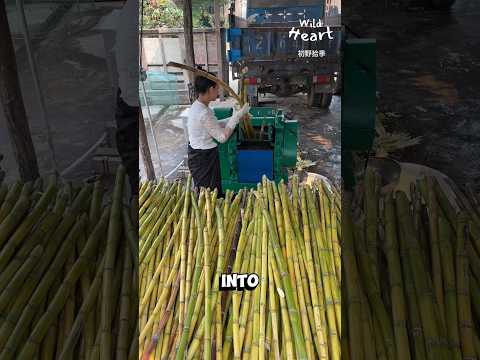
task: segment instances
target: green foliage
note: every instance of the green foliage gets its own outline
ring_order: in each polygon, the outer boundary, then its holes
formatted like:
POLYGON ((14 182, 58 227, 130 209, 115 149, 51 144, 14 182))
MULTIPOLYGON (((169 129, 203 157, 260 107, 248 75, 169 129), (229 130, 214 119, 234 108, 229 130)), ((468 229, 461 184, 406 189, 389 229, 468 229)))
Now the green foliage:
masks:
POLYGON ((206 10, 206 8, 202 6, 198 9, 192 9, 193 25, 194 28, 205 28, 213 27, 214 23, 213 15, 208 13, 208 7, 206 10))
MULTIPOLYGON (((151 29, 159 27, 176 28, 183 28, 183 10, 175 5, 174 3, 168 0, 159 0, 155 1, 149 0, 144 0, 143 9, 143 29, 151 29)), ((206 28, 213 27, 214 23, 213 14, 213 0, 193 0, 192 9, 192 20, 194 28, 206 28)), ((227 1, 220 1, 220 4, 225 4, 227 1)))
POLYGON ((159 2, 156 4, 149 1, 145 1, 143 5, 143 29, 150 29, 159 27, 178 28, 183 27, 183 11, 175 6, 174 4, 168 1, 164 2, 159 2))

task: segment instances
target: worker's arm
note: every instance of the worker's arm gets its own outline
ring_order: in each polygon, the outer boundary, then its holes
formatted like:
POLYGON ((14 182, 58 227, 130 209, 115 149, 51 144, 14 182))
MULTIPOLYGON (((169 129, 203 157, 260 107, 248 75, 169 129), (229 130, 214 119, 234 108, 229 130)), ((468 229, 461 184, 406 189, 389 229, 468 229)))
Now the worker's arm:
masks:
POLYGON ((250 107, 246 103, 241 110, 235 113, 229 118, 224 120, 225 125, 223 128, 214 115, 212 111, 208 111, 204 114, 200 120, 203 124, 209 134, 216 140, 221 143, 225 143, 229 138, 233 132, 236 126, 242 117, 249 111, 250 107))
POLYGON ((238 117, 240 119, 249 112, 250 108, 251 107, 247 104, 244 104, 242 108, 240 110, 236 111, 234 110, 233 116, 225 118, 217 121, 224 126, 234 117, 238 117))
POLYGON ((225 128, 220 124, 214 115, 209 112, 207 112, 200 120, 203 126, 212 137, 217 141, 221 143, 225 143, 232 134, 234 129, 238 122, 234 118, 230 118, 230 120, 226 123, 225 128))

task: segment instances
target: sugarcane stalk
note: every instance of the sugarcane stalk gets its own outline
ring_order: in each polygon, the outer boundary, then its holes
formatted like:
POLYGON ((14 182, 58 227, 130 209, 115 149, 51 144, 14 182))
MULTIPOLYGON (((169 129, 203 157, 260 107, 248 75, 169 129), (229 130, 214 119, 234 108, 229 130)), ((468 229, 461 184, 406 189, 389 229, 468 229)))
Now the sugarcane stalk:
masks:
POLYGON ((144 341, 143 340, 151 330, 154 324, 154 322, 163 304, 167 297, 168 293, 168 287, 172 284, 175 277, 177 277, 176 270, 179 265, 180 261, 180 252, 177 252, 175 258, 175 262, 168 278, 161 296, 144 327, 141 329, 140 336, 140 342, 144 341))
MULTIPOLYGON (((5 268, 0 274, 0 291, 3 291, 4 287, 8 284, 9 278, 10 280, 29 255, 32 249, 43 240, 47 238, 52 231, 59 223, 62 219, 62 215, 65 211, 66 199, 63 197, 57 201, 56 208, 50 213, 45 216, 37 226, 35 230, 22 245, 18 250, 5 268)), ((4 249, 9 245, 7 245, 4 249)))
POLYGON ((265 340, 267 326, 266 321, 266 309, 268 282, 267 278, 268 272, 268 244, 267 225, 265 220, 263 219, 262 223, 261 254, 261 271, 260 294, 260 301, 259 306, 260 320, 259 327, 260 325, 259 344, 259 359, 265 359, 265 348, 266 338, 265 340))
POLYGON ((466 229, 467 217, 465 213, 461 212, 457 217, 456 236, 456 274, 457 296, 457 307, 460 330, 460 341, 463 357, 465 359, 476 359, 476 354, 474 340, 473 324, 471 310, 471 303, 469 283, 469 272, 468 257, 466 253, 466 241, 468 241, 466 229))
MULTIPOLYGON (((194 233, 196 232, 195 225, 196 227, 195 220, 195 215, 192 210, 190 218, 189 232, 187 244, 188 244, 187 255, 186 277, 185 284, 186 282, 185 293, 185 299, 189 299, 190 294, 192 285, 193 270, 194 268, 193 263, 196 253, 198 249, 198 243, 194 241, 194 233)), ((187 312, 187 306, 185 306, 185 317, 187 312)))
MULTIPOLYGON (((252 242, 250 242, 250 246, 247 246, 247 241, 250 237, 250 235, 253 230, 253 222, 250 222, 247 227, 244 221, 242 228, 236 254, 235 261, 233 268, 233 272, 236 273, 240 272, 244 273, 248 270, 249 258, 246 253, 243 257, 245 251, 249 249, 251 250, 252 242), (242 264, 240 269, 240 263, 242 264)), ((234 292, 232 296, 232 333, 233 337, 234 359, 240 359, 240 332, 239 323, 240 301, 242 297, 242 292, 234 292)), ((251 210, 250 206, 247 206, 247 211, 251 210)), ((248 217, 248 212, 245 216, 246 220, 248 217)))
POLYGON ((441 264, 443 271, 443 287, 445 302, 445 315, 447 327, 447 333, 449 344, 452 349, 452 354, 453 358, 458 360, 462 359, 460 344, 459 326, 457 308, 457 296, 455 276, 455 264, 453 256, 454 252, 451 243, 452 233, 449 224, 441 215, 438 219, 439 233, 439 246, 440 250, 441 264))
MULTIPOLYGON (((304 276, 306 273, 303 267, 303 261, 300 261, 297 252, 297 248, 298 240, 291 239, 297 242, 297 244, 293 243, 292 250, 293 254, 295 275, 299 301, 303 334, 307 349, 307 354, 308 358, 314 357, 314 345, 312 339, 312 334, 310 329, 309 318, 313 318, 313 310, 311 307, 311 302, 308 296, 308 282, 304 276)), ((335 354, 334 349, 332 352, 332 358, 338 358, 339 353, 335 354)), ((317 341, 317 347, 321 346, 317 341)), ((331 332, 335 334, 336 329, 331 332)))
MULTIPOLYGON (((142 314, 148 300, 149 300, 150 296, 154 289, 155 284, 163 268, 166 264, 168 258, 164 257, 159 263, 148 286, 145 291, 141 292, 142 299, 140 305, 140 315, 142 314)), ((177 226, 167 245, 165 252, 167 253, 171 250, 173 246, 175 241, 174 241, 177 236, 177 230, 181 228, 177 226)), ((180 254, 177 255, 180 261, 180 254)), ((181 224, 180 220, 177 224, 181 224)))
POLYGON ((272 335, 272 339, 271 352, 273 355, 275 360, 280 360, 280 350, 279 327, 279 319, 277 307, 277 303, 274 284, 274 276, 269 262, 268 264, 268 274, 269 282, 268 280, 269 296, 269 314, 271 315, 272 335))
MULTIPOLYGON (((366 296, 361 289, 362 307, 362 313, 361 317, 362 321, 363 336, 364 354, 365 359, 376 359, 376 341, 372 313, 366 296)), ((342 353, 343 356, 343 350, 342 353)))
POLYGON ((327 323, 329 328, 329 344, 334 359, 340 355, 340 346, 339 333, 337 327, 340 323, 340 313, 341 313, 339 297, 339 292, 335 278, 335 268, 333 262, 333 250, 326 244, 326 240, 320 229, 319 217, 310 192, 306 192, 307 205, 313 226, 313 233, 318 245, 317 248, 320 265, 323 289, 323 293, 325 298, 327 323))
POLYGON ((409 211, 409 204, 405 194, 401 192, 397 192, 396 197, 397 212, 400 224, 407 240, 407 254, 413 277, 413 281, 418 299, 421 320, 425 338, 426 352, 427 358, 432 359, 440 359, 445 358, 446 354, 440 335, 439 325, 436 316, 436 304, 431 281, 428 277, 418 243, 409 211))
POLYGON ((121 289, 119 321, 119 326, 115 354, 116 352, 115 359, 122 360, 127 360, 129 347, 128 339, 129 333, 129 323, 130 319, 129 315, 131 303, 131 292, 136 290, 131 287, 131 275, 133 271, 131 256, 130 252, 125 249, 123 275, 121 289))
MULTIPOLYGON (((9 316, 3 324, 0 330, 0 339, 2 351, 0 358, 6 359, 15 355, 20 344, 26 334, 28 327, 47 294, 50 286, 61 271, 66 260, 67 255, 86 224, 86 219, 84 218, 77 222, 57 253, 53 262, 48 269, 46 273, 33 271, 37 278, 26 282, 15 303, 9 312, 9 316), (40 284, 35 288, 37 284, 37 279, 40 284), (27 296, 34 292, 30 297, 27 296)), ((52 246, 45 250, 42 260, 39 264, 43 264, 43 261, 49 260, 56 248, 52 246)), ((52 245, 55 245, 52 241, 52 245)))
POLYGON ((0 208, 0 225, 4 220, 7 216, 8 216, 15 205, 19 197, 21 192, 22 186, 20 182, 15 182, 10 188, 4 199, 0 208))
POLYGON ((402 260, 402 274, 404 279, 405 291, 409 312, 408 312, 411 336, 413 340, 413 351, 415 359, 426 358, 426 350, 423 329, 420 317, 420 313, 415 288, 413 282, 413 275, 409 264, 410 262, 407 253, 408 249, 406 235, 401 226, 399 224, 400 253, 402 260))
POLYGON ((349 351, 349 357, 353 360, 361 360, 365 359, 362 341, 362 322, 360 316, 362 312, 362 303, 360 289, 360 282, 359 273, 355 251, 355 241, 353 229, 353 224, 351 216, 351 209, 348 200, 345 200, 342 205, 343 209, 343 219, 344 223, 342 224, 343 230, 344 240, 342 252, 342 268, 345 272, 346 293, 346 301, 348 317, 349 351))
MULTIPOLYGON (((11 257, 17 248, 25 239, 34 226, 45 212, 47 208, 56 194, 57 190, 56 185, 52 183, 37 203, 34 208, 25 218, 10 237, 0 253, 0 273, 4 270, 11 257)), ((5 224, 0 225, 0 245, 7 239, 3 236, 8 236, 9 230, 3 227, 5 224)), ((28 199, 27 201, 27 210, 28 208, 28 199)), ((16 204, 20 204, 20 201, 16 204)), ((15 207, 12 213, 15 211, 15 207)))
MULTIPOLYGON (((260 291, 256 290, 253 295, 254 299, 253 307, 252 339, 251 358, 254 359, 258 358, 259 351, 260 311, 260 291)), ((255 220, 256 224, 256 233, 254 237, 254 246, 256 247, 255 268, 255 273, 261 276, 262 256, 262 235, 263 220, 259 212, 255 220)))
MULTIPOLYGON (((239 330, 237 342, 238 344, 237 348, 239 353, 241 353, 242 348, 245 342, 246 342, 245 337, 247 329, 249 314, 251 313, 252 305, 252 292, 248 292, 242 297, 241 310, 239 304, 239 317, 238 321, 239 325, 239 330)), ((255 270, 255 258, 256 248, 255 244, 252 240, 251 243, 250 252, 249 256, 248 265, 249 273, 253 273, 255 270)), ((255 237, 255 227, 257 223, 254 221, 251 222, 252 226, 253 238, 255 237)))
POLYGON ((1 184, 0 187, 0 210, 3 203, 8 193, 8 188, 6 184, 1 184))
POLYGON ((124 189, 125 175, 125 169, 122 165, 117 169, 112 201, 112 206, 109 215, 106 250, 105 252, 104 269, 102 283, 102 299, 101 328, 101 355, 102 360, 106 360, 111 359, 113 354, 111 328, 112 324, 113 312, 110 302, 113 296, 113 274, 115 261, 115 257, 118 239, 119 239, 122 227, 121 223, 122 219, 122 210, 123 206, 122 202, 124 189))
POLYGON ((139 341, 138 322, 138 316, 135 321, 134 331, 132 335, 132 340, 130 346, 129 355, 128 359, 133 359, 137 357, 139 353, 139 341))
POLYGON ((391 195, 387 197, 385 204, 385 251, 387 258, 389 279, 390 283, 392 304, 392 314, 394 327, 395 341, 397 353, 399 359, 411 359, 410 349, 408 341, 406 307, 402 273, 398 245, 394 203, 391 195))
POLYGON ((216 272, 214 278, 214 284, 212 293, 212 301, 215 301, 215 317, 216 329, 215 333, 216 355, 219 360, 222 355, 222 329, 221 306, 221 297, 219 293, 219 281, 221 274, 224 269, 225 259, 225 231, 223 217, 220 208, 216 205, 215 210, 217 223, 219 248, 217 261, 217 265, 216 272))
POLYGON ((316 341, 319 347, 317 350, 320 358, 326 358, 328 354, 327 344, 324 335, 325 335, 320 313, 323 311, 323 307, 320 303, 319 299, 319 295, 317 291, 316 277, 314 267, 311 242, 311 237, 307 207, 306 189, 302 188, 300 190, 301 210, 304 234, 305 248, 306 259, 305 257, 305 265, 309 281, 309 289, 311 294, 314 317, 315 331, 316 341))
MULTIPOLYGON (((50 303, 46 312, 41 318, 31 333, 27 341, 17 358, 20 359, 30 359, 35 355, 38 350, 38 346, 41 342, 55 318, 60 312, 65 304, 67 297, 76 282, 84 271, 87 271, 89 265, 95 264, 96 260, 95 251, 99 243, 98 236, 92 236, 98 234, 94 231, 87 241, 87 243, 73 266, 63 281, 55 296, 50 303)), ((110 212, 107 208, 106 213, 110 212)))
POLYGON ((158 199, 152 204, 151 209, 145 216, 142 221, 139 228, 139 234, 142 240, 145 236, 147 241, 150 237, 149 232, 158 228, 159 224, 159 220, 163 220, 168 212, 176 201, 176 198, 172 196, 168 196, 168 189, 165 189, 158 197, 158 199))
MULTIPOLYGON (((180 276, 178 273, 167 305, 161 319, 160 319, 158 327, 155 334, 153 335, 152 340, 148 346, 142 358, 145 360, 147 360, 158 344, 158 341, 166 325, 168 325, 168 321, 173 315, 173 308, 176 302, 176 297, 178 293, 180 285, 180 276)), ((140 341, 143 341, 143 337, 140 337, 140 341)), ((168 335, 172 334, 169 331, 168 335)))
POLYGON ((378 270, 377 259, 377 251, 378 247, 377 242, 377 228, 378 206, 378 199, 376 186, 377 178, 377 174, 371 168, 367 168, 364 181, 365 183, 364 189, 365 193, 366 228, 366 247, 368 255, 370 259, 370 265, 372 269, 372 280, 375 281, 375 286, 379 288, 379 280, 377 270, 378 270))
POLYGON ((179 329, 182 329, 184 325, 185 309, 186 278, 187 254, 187 244, 189 219, 189 211, 191 196, 191 176, 189 176, 187 180, 185 198, 183 206, 182 221, 182 225, 180 245, 181 258, 180 259, 180 279, 179 318, 179 329))
MULTIPOLYGON (((294 236, 294 231, 290 221, 289 211, 288 204, 283 188, 279 187, 279 191, 282 204, 283 214, 283 219, 285 227, 285 241, 286 239, 285 249, 288 271, 292 284, 296 283, 295 274, 292 244, 292 239, 295 235, 294 236)), ((295 305, 298 309, 299 304, 298 293, 296 291, 293 295, 294 297, 295 305)))
MULTIPOLYGON (((295 358, 294 349, 292 339, 292 331, 294 331, 291 327, 291 321, 288 310, 287 305, 285 293, 283 289, 283 285, 279 277, 278 272, 276 261, 274 256, 269 257, 269 263, 275 284, 277 292, 280 302, 280 309, 282 325, 282 336, 284 337, 282 343, 282 349, 284 349, 283 355, 287 358, 295 358)), ((269 250, 273 250, 272 246, 269 242, 269 250)))
POLYGON ((298 359, 306 359, 306 346, 304 340, 301 335, 302 333, 298 311, 295 306, 292 286, 289 277, 282 274, 286 274, 286 263, 281 250, 280 245, 273 228, 273 224, 270 215, 266 209, 263 200, 260 198, 256 198, 260 203, 263 215, 266 219, 269 231, 269 242, 271 242, 273 250, 281 276, 286 298, 290 316, 298 359))
POLYGON ((12 299, 19 293, 24 282, 26 277, 30 274, 32 270, 40 259, 43 251, 43 247, 41 245, 37 245, 32 251, 29 256, 23 264, 11 279, 0 296, 0 303, 2 308, 6 308, 12 299))
MULTIPOLYGON (((211 296, 210 281, 211 277, 210 272, 210 262, 209 251, 210 247, 209 238, 208 228, 204 228, 203 238, 204 240, 204 265, 203 270, 205 275, 204 290, 205 315, 204 316, 204 339, 203 360, 211 360, 212 353, 211 352, 211 307, 210 302, 211 296)), ((208 214, 207 217, 208 220, 208 214)))
POLYGON ((195 218, 198 225, 196 226, 197 234, 197 242, 199 246, 196 256, 195 263, 195 268, 192 285, 192 293, 188 305, 186 319, 176 354, 176 360, 183 360, 189 338, 191 325, 196 303, 197 298, 199 291, 198 291, 202 266, 202 260, 204 249, 203 228, 204 226, 197 203, 193 194, 191 201, 194 211, 195 218))
MULTIPOLYGON (((157 236, 153 236, 156 232, 154 227, 151 232, 152 235, 148 237, 140 248, 139 256, 139 260, 140 264, 144 263, 147 264, 155 253, 157 248, 159 245, 168 228, 176 217, 180 210, 183 203, 183 199, 185 195, 183 195, 178 201, 171 213, 166 220, 157 236)), ((179 229, 180 229, 181 222, 176 224, 179 229)), ((158 227, 159 225, 163 222, 157 221, 158 227)))
POLYGON ((56 348, 55 353, 59 353, 62 350, 64 341, 64 328, 65 324, 64 317, 64 313, 65 312, 61 311, 60 315, 58 315, 56 320, 54 322, 58 323, 56 338, 56 348))
POLYGON ((385 340, 382 333, 381 326, 377 318, 374 315, 373 320, 373 324, 374 336, 375 340, 376 354, 375 359, 384 360, 388 359, 387 354, 385 342, 385 340))
POLYGON ((26 196, 20 196, 19 200, 16 203, 11 211, 0 224, 0 248, 3 247, 14 231, 21 222, 24 216, 27 212, 30 206, 30 199, 26 196))
POLYGON ((445 307, 443 289, 442 270, 439 245, 438 216, 438 206, 434 189, 432 178, 427 178, 428 200, 429 205, 428 208, 429 212, 430 238, 430 250, 432 261, 433 284, 440 315, 440 320, 444 329, 446 325, 445 320, 445 307))
MULTIPOLYGON (((63 310, 63 339, 65 339, 70 331, 74 321, 75 303, 75 287, 72 287, 71 291, 68 295, 63 310)), ((68 255, 67 260, 64 266, 64 271, 65 277, 73 266, 75 262, 76 257, 75 250, 75 245, 70 250, 68 255)), ((78 238, 76 242, 77 246, 85 234, 85 229, 88 225, 88 221, 85 216, 86 225, 82 233, 78 238)))
POLYGON ((480 318, 480 304, 477 299, 480 299, 480 286, 478 280, 470 271, 469 282, 471 294, 472 306, 472 314, 473 312, 475 318, 480 318))
POLYGON ((133 263, 133 269, 138 272, 139 266, 139 262, 138 257, 139 253, 138 244, 138 232, 131 220, 129 214, 128 210, 124 207, 122 212, 123 226, 124 233, 129 247, 131 256, 131 260, 133 263))
MULTIPOLYGON (((43 360, 47 360, 51 359, 55 357, 58 327, 58 319, 50 328, 47 334, 42 343, 42 346, 40 358, 43 360)), ((57 290, 61 283, 63 277, 63 273, 62 276, 58 276, 55 282, 50 290, 48 295, 47 302, 48 304, 52 300, 55 295, 56 290, 57 290)))
POLYGON ((92 195, 92 200, 90 204, 89 213, 89 225, 88 230, 89 234, 93 230, 101 215, 102 211, 103 189, 102 182, 100 179, 95 182, 92 195))
MULTIPOLYGON (((100 291, 103 270, 103 266, 98 266, 95 277, 92 282, 88 291, 88 293, 84 300, 80 309, 77 314, 75 321, 65 341, 62 352, 59 357, 59 360, 65 360, 73 355, 74 347, 80 336, 82 331, 82 327, 88 318, 89 313, 93 311, 94 304, 98 299, 98 295, 100 291)), ((103 257, 98 265, 103 265, 104 260, 103 257)))

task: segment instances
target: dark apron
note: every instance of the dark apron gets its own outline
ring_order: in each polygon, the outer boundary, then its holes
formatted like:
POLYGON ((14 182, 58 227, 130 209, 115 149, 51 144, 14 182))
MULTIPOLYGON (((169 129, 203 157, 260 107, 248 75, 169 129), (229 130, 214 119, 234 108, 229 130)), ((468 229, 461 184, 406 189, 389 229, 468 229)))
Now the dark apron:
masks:
POLYGON ((218 147, 213 147, 215 148, 205 150, 199 149, 193 149, 189 144, 188 149, 188 166, 194 182, 195 186, 199 188, 201 187, 208 188, 211 190, 217 189, 219 195, 222 195, 221 180, 220 163, 218 147))

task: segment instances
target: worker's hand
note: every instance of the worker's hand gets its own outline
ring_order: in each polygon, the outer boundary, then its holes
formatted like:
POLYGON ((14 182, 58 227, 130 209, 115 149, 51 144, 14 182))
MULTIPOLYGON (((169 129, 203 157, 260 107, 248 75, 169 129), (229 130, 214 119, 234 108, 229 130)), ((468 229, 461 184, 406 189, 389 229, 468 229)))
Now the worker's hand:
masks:
POLYGON ((247 103, 242 106, 242 107, 238 112, 237 114, 239 119, 243 118, 249 112, 250 108, 249 104, 247 103))

